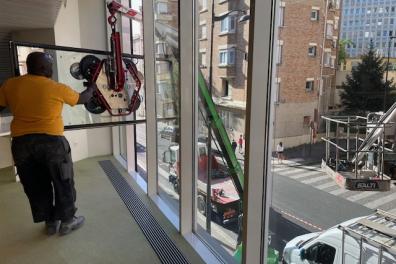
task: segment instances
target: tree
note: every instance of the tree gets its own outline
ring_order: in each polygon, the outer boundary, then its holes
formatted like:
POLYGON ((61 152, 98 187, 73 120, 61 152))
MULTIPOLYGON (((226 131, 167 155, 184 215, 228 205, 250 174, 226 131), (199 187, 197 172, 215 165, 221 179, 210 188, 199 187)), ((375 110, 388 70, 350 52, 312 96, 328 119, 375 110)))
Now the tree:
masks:
POLYGON ((343 63, 345 63, 346 59, 348 56, 346 52, 346 46, 350 45, 354 45, 354 44, 351 40, 347 39, 344 39, 339 41, 338 61, 338 64, 341 65, 343 63))
POLYGON ((346 76, 346 82, 342 83, 341 101, 346 113, 351 114, 358 114, 365 115, 369 112, 383 111, 383 106, 384 94, 386 90, 386 102, 387 100, 386 109, 387 109, 394 103, 396 98, 395 93, 396 87, 393 83, 393 79, 389 80, 386 83, 384 79, 384 74, 386 70, 386 62, 384 62, 382 58, 377 55, 372 41, 371 43, 368 52, 361 57, 362 61, 357 66, 353 68, 351 74, 346 76))

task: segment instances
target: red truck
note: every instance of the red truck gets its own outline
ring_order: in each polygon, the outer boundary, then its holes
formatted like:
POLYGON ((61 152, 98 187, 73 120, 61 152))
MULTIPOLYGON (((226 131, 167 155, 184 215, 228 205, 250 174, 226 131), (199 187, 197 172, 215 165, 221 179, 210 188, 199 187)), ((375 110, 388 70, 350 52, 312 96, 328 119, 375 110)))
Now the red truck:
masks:
MULTIPOLYGON (((212 155, 212 167, 211 190, 211 212, 212 218, 215 222, 224 225, 238 220, 240 209, 240 198, 235 188, 231 178, 227 174, 227 168, 221 160, 220 156, 212 155)), ((206 143, 198 142, 198 166, 197 195, 197 205, 199 212, 206 216, 207 183, 208 167, 208 161, 207 148, 206 143)), ((173 186, 175 192, 179 193, 180 189, 179 186, 180 172, 179 146, 176 142, 170 146, 168 150, 164 152, 163 161, 169 164, 169 181, 173 186)))

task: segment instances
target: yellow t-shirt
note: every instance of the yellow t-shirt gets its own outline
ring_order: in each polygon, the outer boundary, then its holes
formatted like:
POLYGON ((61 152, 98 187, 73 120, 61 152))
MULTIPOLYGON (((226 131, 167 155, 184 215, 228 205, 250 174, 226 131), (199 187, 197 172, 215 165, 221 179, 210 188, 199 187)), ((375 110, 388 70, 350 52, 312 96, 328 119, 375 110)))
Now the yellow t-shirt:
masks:
POLYGON ((77 104, 79 98, 79 94, 68 86, 54 81, 48 78, 41 76, 27 74, 22 76, 9 79, 0 87, 0 106, 4 106, 8 107, 13 115, 13 119, 11 125, 11 136, 15 137, 30 134, 37 134, 39 133, 53 135, 63 135, 64 129, 63 121, 61 116, 64 103, 73 106, 77 104))

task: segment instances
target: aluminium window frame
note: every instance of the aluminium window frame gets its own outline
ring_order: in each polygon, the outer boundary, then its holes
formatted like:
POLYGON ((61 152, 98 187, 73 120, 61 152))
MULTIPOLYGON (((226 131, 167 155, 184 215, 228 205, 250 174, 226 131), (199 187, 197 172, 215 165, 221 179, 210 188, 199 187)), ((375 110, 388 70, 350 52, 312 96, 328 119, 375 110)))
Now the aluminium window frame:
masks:
MULTIPOLYGON (((180 76, 181 105, 180 118, 180 137, 181 175, 192 175, 181 178, 180 187, 180 218, 173 219, 165 209, 160 207, 167 206, 158 195, 157 167, 157 124, 155 95, 154 8, 154 0, 143 0, 144 40, 144 53, 146 58, 145 65, 147 152, 147 195, 161 210, 175 226, 181 234, 207 263, 222 263, 211 250, 194 232, 196 225, 195 209, 196 197, 191 194, 196 192, 197 161, 195 153, 197 147, 190 142, 197 142, 198 106, 198 34, 198 21, 199 8, 198 1, 179 1, 179 43, 183 43, 180 47, 180 76)), ((251 0, 250 13, 248 67, 252 70, 248 71, 246 128, 247 134, 245 168, 245 174, 249 175, 245 181, 244 204, 244 231, 243 238, 244 244, 243 257, 244 263, 266 263, 266 254, 268 243, 268 219, 271 191, 270 152, 273 114, 272 107, 273 103, 271 82, 273 54, 276 22, 276 0, 267 1, 251 0)))

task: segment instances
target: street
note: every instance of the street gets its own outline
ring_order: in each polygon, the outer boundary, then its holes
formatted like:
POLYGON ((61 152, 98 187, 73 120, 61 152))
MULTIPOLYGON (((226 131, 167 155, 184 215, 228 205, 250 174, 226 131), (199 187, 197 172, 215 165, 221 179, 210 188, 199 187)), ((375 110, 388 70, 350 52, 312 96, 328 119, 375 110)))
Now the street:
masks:
MULTIPOLYGON (((318 232, 338 224, 346 220, 369 214, 375 209, 379 208, 396 213, 396 188, 392 187, 390 192, 364 192, 350 191, 340 188, 327 174, 322 171, 319 164, 307 164, 287 161, 283 164, 274 164, 272 168, 273 178, 270 220, 271 246, 281 252, 287 242, 296 236, 310 232, 318 232)), ((162 163, 162 153, 168 149, 170 141, 158 136, 158 178, 160 190, 160 194, 172 209, 177 213, 179 206, 178 195, 173 189, 172 185, 168 180, 169 172, 168 164, 162 163)), ((237 237, 237 231, 236 222, 225 227, 212 222, 212 236, 223 243, 224 248, 230 252, 235 248, 237 237)), ((138 147, 138 163, 141 168, 146 168, 145 151, 145 132, 144 125, 137 129, 138 147)), ((206 219, 204 215, 197 213, 197 221, 200 226, 205 227, 206 219)))

